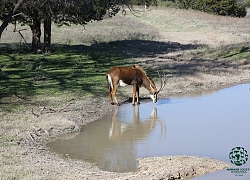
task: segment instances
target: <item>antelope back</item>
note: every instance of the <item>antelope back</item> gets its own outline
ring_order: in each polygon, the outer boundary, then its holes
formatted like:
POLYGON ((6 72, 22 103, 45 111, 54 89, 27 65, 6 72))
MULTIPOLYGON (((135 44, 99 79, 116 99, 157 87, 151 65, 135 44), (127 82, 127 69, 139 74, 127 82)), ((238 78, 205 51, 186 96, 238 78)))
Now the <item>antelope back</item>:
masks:
POLYGON ((115 67, 108 71, 107 75, 114 85, 117 84, 121 85, 121 86, 125 85, 129 85, 136 84, 140 87, 143 79, 143 74, 139 69, 132 67, 115 67))

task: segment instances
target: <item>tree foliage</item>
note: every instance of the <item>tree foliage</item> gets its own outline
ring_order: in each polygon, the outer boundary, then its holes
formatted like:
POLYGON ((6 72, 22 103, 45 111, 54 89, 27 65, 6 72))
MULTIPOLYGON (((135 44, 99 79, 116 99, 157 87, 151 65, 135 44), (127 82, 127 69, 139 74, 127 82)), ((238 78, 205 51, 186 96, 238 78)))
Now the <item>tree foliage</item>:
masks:
MULTIPOLYGON (((23 3, 24 0, 18 0, 18 1, 12 10, 9 11, 6 16, 1 26, 0 27, 0 40, 1 38, 2 32, 3 32, 6 27, 7 27, 9 22, 12 20, 12 16, 15 14, 18 9, 23 3)), ((4 4, 4 3, 0 1, 0 9, 1 7, 3 11, 1 12, 4 13, 5 13, 4 4)))
POLYGON ((247 11, 246 10, 246 6, 250 6, 250 0, 129 0, 129 3, 135 5, 143 5, 146 3, 153 6, 162 5, 166 5, 173 6, 173 4, 176 4, 176 7, 187 9, 193 9, 213 14, 227 16, 242 17, 246 16, 247 11))
POLYGON ((246 9, 245 4, 238 2, 235 0, 176 0, 176 4, 177 2, 179 6, 186 9, 193 9, 201 11, 218 15, 228 16, 241 17, 247 16, 246 15, 246 9))
MULTIPOLYGON (((101 20, 107 9, 110 16, 114 15, 118 12, 119 8, 119 1, 114 0, 110 1, 106 0, 38 0, 40 1, 34 0, 26 0, 16 13, 20 15, 14 18, 24 24, 28 24, 28 25, 33 23, 34 18, 43 21, 47 16, 51 17, 53 21, 60 25, 61 24, 81 24, 83 25, 92 20, 101 20)), ((0 0, 0 18, 3 20, 5 16, 16 4, 16 0, 0 0)))

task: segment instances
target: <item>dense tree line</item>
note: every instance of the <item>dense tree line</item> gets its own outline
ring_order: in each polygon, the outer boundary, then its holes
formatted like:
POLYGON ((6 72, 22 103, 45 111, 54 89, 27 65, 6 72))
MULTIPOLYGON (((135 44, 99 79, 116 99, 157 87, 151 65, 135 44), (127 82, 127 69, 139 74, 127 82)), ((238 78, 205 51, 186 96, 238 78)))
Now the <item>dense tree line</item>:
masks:
POLYGON ((175 4, 175 7, 179 8, 188 9, 192 9, 209 13, 218 15, 231 16, 238 17, 242 17, 246 16, 246 5, 250 6, 250 0, 130 0, 131 3, 137 5, 142 5, 146 3, 149 3, 149 5, 157 6, 158 5, 171 5, 175 4))
POLYGON ((213 14, 227 16, 242 17, 246 16, 246 4, 241 3, 236 1, 237 0, 177 0, 176 2, 183 8, 190 9, 188 8, 201 11, 213 14))
MULTIPOLYGON (((10 22, 18 21, 20 23, 24 25, 29 25, 32 32, 32 51, 38 51, 42 50, 40 41, 41 33, 41 24, 44 24, 44 44, 43 51, 50 51, 51 33, 51 26, 52 22, 60 26, 64 24, 70 25, 71 24, 79 24, 84 25, 89 22, 95 20, 101 20, 106 15, 112 16, 116 14, 119 10, 119 5, 122 3, 127 3, 120 0, 57 0, 17 0, 0 0, 0 18, 3 22, 0 28, 2 30, 10 22)), ((0 32, 0 38, 1 36, 1 31, 0 32)))

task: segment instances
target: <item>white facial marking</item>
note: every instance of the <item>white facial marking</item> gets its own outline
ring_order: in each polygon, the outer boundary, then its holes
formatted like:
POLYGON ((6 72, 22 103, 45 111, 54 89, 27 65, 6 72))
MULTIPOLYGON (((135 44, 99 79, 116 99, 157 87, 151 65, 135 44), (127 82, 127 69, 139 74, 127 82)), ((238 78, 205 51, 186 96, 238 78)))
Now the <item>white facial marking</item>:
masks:
POLYGON ((157 101, 157 95, 150 95, 150 96, 154 103, 158 102, 157 101))
POLYGON ((153 89, 151 84, 150 83, 150 88, 153 89))

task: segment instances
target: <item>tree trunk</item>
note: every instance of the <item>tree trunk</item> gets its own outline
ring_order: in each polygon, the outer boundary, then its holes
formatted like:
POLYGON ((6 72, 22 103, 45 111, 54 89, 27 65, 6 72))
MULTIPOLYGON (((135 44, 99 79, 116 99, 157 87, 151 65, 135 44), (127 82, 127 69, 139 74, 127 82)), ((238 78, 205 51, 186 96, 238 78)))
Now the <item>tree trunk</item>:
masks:
POLYGON ((15 13, 19 7, 20 7, 24 0, 19 0, 15 6, 13 10, 11 10, 5 19, 0 27, 0 38, 1 40, 1 36, 4 30, 8 25, 9 21, 10 23, 12 19, 12 17, 15 13))
POLYGON ((44 46, 43 51, 47 53, 51 52, 51 17, 47 17, 44 21, 44 46))
POLYGON ((32 33, 32 51, 37 52, 41 52, 41 44, 40 40, 41 34, 41 24, 40 20, 34 20, 33 24, 31 25, 30 26, 32 33))

